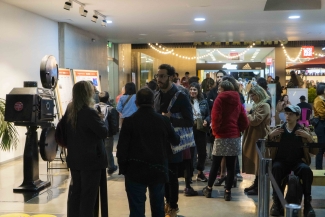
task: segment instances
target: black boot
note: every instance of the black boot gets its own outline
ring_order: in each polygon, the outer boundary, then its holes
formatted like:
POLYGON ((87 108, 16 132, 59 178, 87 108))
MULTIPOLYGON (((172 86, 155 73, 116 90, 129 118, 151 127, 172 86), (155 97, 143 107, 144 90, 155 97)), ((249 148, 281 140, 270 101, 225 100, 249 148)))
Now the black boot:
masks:
POLYGON ((312 206, 311 207, 311 203, 312 197, 310 195, 306 196, 304 194, 304 217, 316 217, 315 211, 314 210, 312 206))
POLYGON ((246 192, 250 191, 254 189, 257 189, 258 187, 258 177, 257 175, 255 179, 252 184, 252 185, 247 188, 244 189, 244 192, 246 192))
POLYGON ((279 216, 284 214, 284 211, 279 199, 277 196, 278 195, 273 195, 273 203, 270 210, 270 215, 273 216, 279 216))

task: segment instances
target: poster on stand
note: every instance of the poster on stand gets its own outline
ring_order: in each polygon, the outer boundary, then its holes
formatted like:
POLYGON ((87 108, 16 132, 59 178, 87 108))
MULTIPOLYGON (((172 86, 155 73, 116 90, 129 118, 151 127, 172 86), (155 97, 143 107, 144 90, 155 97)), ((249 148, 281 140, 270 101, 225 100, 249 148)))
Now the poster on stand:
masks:
POLYGON ((59 68, 59 77, 56 89, 56 91, 58 107, 59 118, 61 118, 64 114, 66 110, 67 106, 72 100, 72 94, 73 82, 70 69, 67 69, 59 68))
POLYGON ((98 91, 101 92, 101 88, 99 76, 99 72, 96 70, 85 70, 73 69, 74 81, 74 83, 76 83, 83 80, 84 81, 91 81, 98 91))

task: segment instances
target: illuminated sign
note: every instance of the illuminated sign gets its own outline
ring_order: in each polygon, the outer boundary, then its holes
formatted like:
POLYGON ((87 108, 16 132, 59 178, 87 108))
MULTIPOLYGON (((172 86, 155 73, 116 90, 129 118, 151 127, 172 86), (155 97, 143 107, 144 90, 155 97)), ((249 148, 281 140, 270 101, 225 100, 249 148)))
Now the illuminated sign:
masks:
POLYGON ((268 66, 272 65, 273 59, 271 58, 266 58, 266 65, 270 65, 268 66))
POLYGON ((237 69, 237 64, 232 65, 231 63, 228 63, 224 65, 223 64, 222 68, 229 69, 237 69))
POLYGON ((313 58, 314 56, 314 46, 302 46, 302 52, 301 57, 304 58, 313 58))

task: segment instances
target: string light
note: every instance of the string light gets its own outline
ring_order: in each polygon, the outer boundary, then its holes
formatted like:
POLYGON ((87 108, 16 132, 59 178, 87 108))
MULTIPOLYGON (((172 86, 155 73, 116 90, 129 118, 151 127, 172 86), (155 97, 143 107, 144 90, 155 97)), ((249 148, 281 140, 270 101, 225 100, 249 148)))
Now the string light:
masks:
POLYGON ((285 55, 288 60, 292 62, 296 62, 299 58, 300 60, 301 51, 302 53, 302 48, 300 48, 299 52, 296 58, 292 59, 287 53, 285 46, 284 47, 283 43, 281 43, 282 48, 285 55))
POLYGON ((168 48, 163 47, 160 45, 158 46, 157 42, 156 44, 159 48, 159 49, 156 47, 152 44, 150 43, 148 43, 149 46, 156 51, 162 54, 169 54, 173 53, 174 50, 172 49, 173 50, 166 49, 168 48), (161 49, 162 47, 162 50, 159 50, 161 49))
POLYGON ((233 59, 238 58, 243 55, 248 51, 254 46, 255 46, 255 43, 254 43, 251 45, 242 52, 237 55, 232 56, 223 54, 222 52, 217 49, 216 50, 220 55, 224 57, 229 59, 233 59))
POLYGON ((175 53, 173 49, 172 50, 168 50, 168 49, 162 46, 157 43, 154 45, 150 43, 147 44, 153 49, 161 54, 170 54, 175 56, 181 58, 189 60, 200 59, 210 56, 214 56, 212 54, 216 51, 222 56, 229 59, 233 59, 238 58, 243 55, 251 48, 256 45, 254 43, 247 48, 242 52, 237 55, 233 56, 228 55, 224 54, 219 50, 218 49, 214 49, 206 54, 199 56, 185 56, 175 53))

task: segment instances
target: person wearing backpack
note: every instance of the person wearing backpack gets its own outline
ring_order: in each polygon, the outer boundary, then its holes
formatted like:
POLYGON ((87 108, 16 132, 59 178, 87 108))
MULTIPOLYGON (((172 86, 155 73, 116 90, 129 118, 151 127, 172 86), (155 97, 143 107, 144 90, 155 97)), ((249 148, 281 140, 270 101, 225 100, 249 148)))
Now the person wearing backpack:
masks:
POLYGON ((95 104, 95 108, 102 113, 105 119, 104 121, 108 128, 108 134, 106 139, 105 140, 105 147, 107 155, 108 162, 108 166, 107 173, 110 175, 114 173, 118 168, 118 166, 114 164, 113 150, 114 142, 114 135, 116 135, 119 129, 119 114, 115 108, 109 103, 109 93, 106 91, 104 91, 99 93, 99 103, 95 104))
MULTIPOLYGON (((311 162, 311 159, 309 153, 316 154, 315 149, 303 148, 304 143, 314 143, 313 137, 308 130, 299 125, 298 121, 301 114, 301 110, 299 106, 293 105, 287 105, 284 110, 287 123, 286 121, 282 126, 275 129, 266 136, 266 141, 280 142, 282 146, 268 148, 266 152, 266 157, 272 158, 272 173, 278 185, 281 189, 282 182, 284 179, 291 171, 302 180, 302 192, 304 196, 304 212, 303 210, 304 217, 316 217, 313 207, 311 205, 311 187, 313 180, 313 173, 309 166, 311 162)), ((283 208, 275 191, 273 189, 273 204, 270 210, 270 215, 275 216, 283 215, 283 208)), ((296 196, 300 198, 300 195, 296 196)), ((283 194, 283 187, 282 192, 283 194)))

